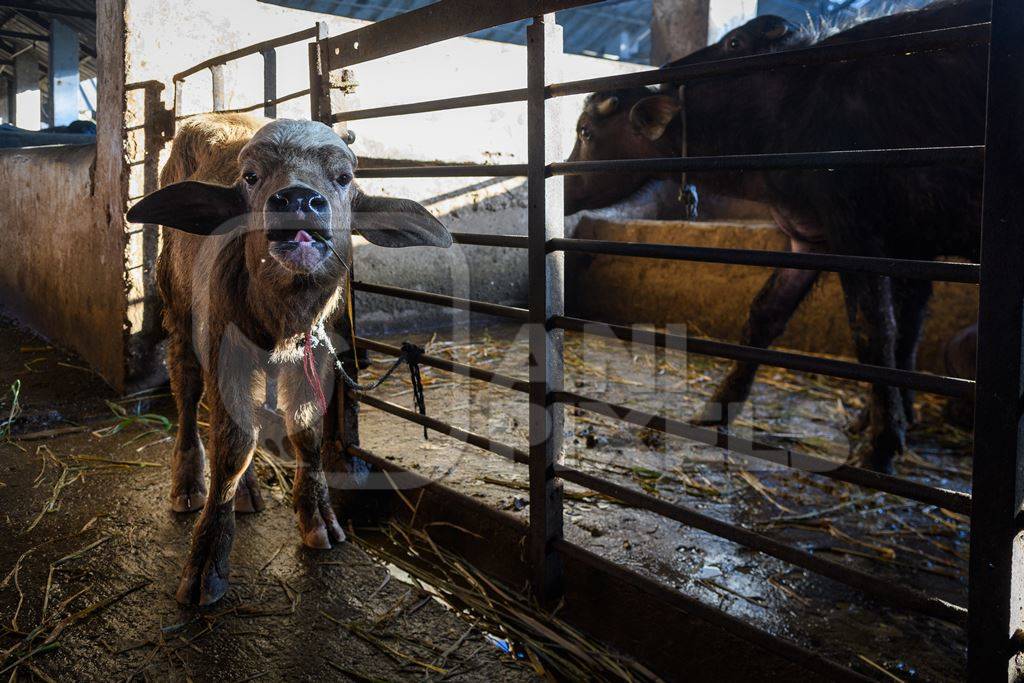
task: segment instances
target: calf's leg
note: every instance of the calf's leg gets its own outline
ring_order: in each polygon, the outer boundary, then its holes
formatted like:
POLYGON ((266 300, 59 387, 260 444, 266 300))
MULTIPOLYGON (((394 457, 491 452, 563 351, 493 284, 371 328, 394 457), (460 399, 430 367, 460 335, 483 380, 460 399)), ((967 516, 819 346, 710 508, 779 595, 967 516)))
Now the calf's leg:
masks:
MULTIPOLYGON (((345 542, 346 537, 332 507, 322 459, 323 432, 321 416, 312 391, 297 362, 283 367, 278 375, 278 389, 288 434, 288 443, 296 459, 296 468, 293 492, 296 519, 303 545, 315 549, 329 549, 333 543, 345 542)), ((330 371, 332 362, 321 353, 316 367, 330 371)), ((325 391, 330 390, 326 375, 322 374, 325 391)))
POLYGON ((194 528, 189 555, 185 563, 176 596, 179 603, 209 605, 220 599, 229 587, 229 556, 235 528, 234 511, 236 489, 251 463, 258 436, 258 428, 254 420, 252 393, 254 373, 248 359, 241 353, 225 353, 221 362, 215 364, 206 375, 207 399, 210 405, 210 489, 206 502, 194 528))
MULTIPOLYGON (((788 322, 813 286, 819 275, 819 271, 792 269, 776 269, 771 275, 753 300, 739 343, 764 349, 783 333, 788 322)), ((726 425, 732 420, 748 397, 759 365, 755 363, 736 362, 694 423, 709 425, 726 425)))
POLYGON ((178 429, 171 461, 172 479, 170 496, 172 509, 176 512, 188 512, 201 509, 206 501, 207 493, 205 478, 206 458, 197 423, 197 409, 203 390, 202 370, 194 352, 191 339, 182 326, 181 330, 172 328, 169 338, 167 354, 167 363, 172 392, 176 401, 178 417, 178 429))
MULTIPOLYGON (((851 327, 860 362, 885 367, 896 367, 896 341, 897 331, 890 278, 885 277, 844 273, 841 277, 851 327)), ((869 408, 868 441, 857 448, 851 456, 849 463, 884 472, 891 471, 893 458, 904 450, 906 426, 902 396, 898 388, 876 383, 872 387, 869 408)))

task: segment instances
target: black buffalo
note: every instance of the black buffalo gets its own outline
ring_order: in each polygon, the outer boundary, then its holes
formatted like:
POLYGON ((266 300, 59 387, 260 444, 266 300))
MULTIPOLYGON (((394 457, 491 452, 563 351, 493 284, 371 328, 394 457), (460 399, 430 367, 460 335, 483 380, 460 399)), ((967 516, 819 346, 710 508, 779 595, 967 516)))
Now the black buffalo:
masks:
MULTIPOLYGON (((878 57, 696 80, 685 85, 685 111, 671 86, 658 94, 642 89, 592 94, 579 121, 575 159, 594 159, 605 143, 596 139, 600 135, 643 138, 658 153, 637 156, 674 156, 681 148, 683 118, 689 156, 777 153, 983 144, 988 48, 980 46, 889 57, 878 57)), ((977 259, 979 247, 981 182, 980 164, 888 168, 879 167, 809 171, 719 172, 687 175, 700 191, 765 202, 795 251, 919 259, 954 256, 977 259)), ((872 365, 914 369, 919 336, 933 287, 929 281, 850 274, 840 275, 859 360, 872 365)), ((984 0, 944 0, 924 8, 867 21, 825 37, 803 30, 754 33, 754 22, 738 29, 741 35, 760 37, 742 44, 727 38, 676 63, 723 58, 731 45, 746 54, 813 45, 826 45, 983 22, 989 20, 990 4, 984 0)), ((874 384, 863 422, 870 438, 856 450, 851 461, 879 470, 889 471, 894 456, 904 450, 906 425, 914 419, 912 391, 874 384)), ((819 276, 817 271, 783 269, 775 270, 753 301, 741 343, 765 348, 778 337, 819 276)), ((737 362, 696 421, 706 424, 727 424, 748 396, 758 365, 737 362)), ((571 177, 566 182, 567 210, 613 204, 617 189, 605 201, 591 194, 598 181, 571 177)), ((632 178, 622 181, 623 189, 637 182, 632 178)))

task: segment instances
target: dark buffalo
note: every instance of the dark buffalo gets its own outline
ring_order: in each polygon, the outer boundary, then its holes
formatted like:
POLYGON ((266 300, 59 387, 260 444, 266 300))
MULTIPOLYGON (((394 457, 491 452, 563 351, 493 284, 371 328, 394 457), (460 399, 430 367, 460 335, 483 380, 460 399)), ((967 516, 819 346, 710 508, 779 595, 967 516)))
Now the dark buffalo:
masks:
MULTIPOLYGON (((688 154, 694 156, 982 144, 984 139, 987 48, 975 47, 882 57, 692 81, 686 85, 685 124, 688 154)), ((795 251, 922 259, 956 255, 976 259, 979 247, 981 170, 979 165, 932 167, 690 174, 688 179, 702 191, 765 202, 795 251)), ((859 360, 872 365, 914 369, 920 332, 932 288, 928 281, 845 274, 841 278, 859 360)), ((988 21, 990 5, 983 0, 953 0, 863 23, 820 40, 806 34, 782 38, 783 46, 824 45, 988 21)), ((879 470, 890 470, 893 457, 904 449, 906 425, 913 419, 913 392, 875 384, 865 420, 870 440, 857 449, 852 461, 879 470)), ((764 348, 775 340, 819 276, 815 271, 781 269, 774 271, 753 302, 741 343, 764 348)), ((679 100, 667 92, 633 100, 626 128, 663 150, 680 149, 679 100)), ((740 362, 734 366, 697 421, 707 424, 727 424, 748 396, 758 365, 740 362)), ((574 180, 565 193, 581 206, 596 204, 574 180)), ((721 54, 721 43, 679 62, 721 54)), ((574 149, 579 158, 602 145, 593 140, 574 149)), ((607 97, 597 93, 587 105, 595 112, 607 97)), ((580 124, 591 125, 593 120, 585 111, 580 124)))
MULTIPOLYGON (((587 160, 672 157, 680 155, 681 143, 678 127, 651 129, 653 121, 644 126, 630 124, 630 113, 634 105, 656 93, 651 88, 640 87, 595 93, 588 97, 577 124, 577 136, 569 161, 587 160)), ((663 68, 691 63, 737 57, 784 49, 796 44, 809 34, 783 18, 767 14, 752 20, 725 35, 721 40, 686 57, 666 64, 663 68)), ((569 215, 581 210, 606 207, 631 195, 651 179, 673 177, 669 174, 638 173, 627 174, 602 173, 570 176, 565 179, 565 213, 569 215)), ((674 101, 667 101, 665 113, 654 112, 657 122, 673 117, 678 108, 674 101)), ((661 100, 648 103, 656 106, 661 100)))

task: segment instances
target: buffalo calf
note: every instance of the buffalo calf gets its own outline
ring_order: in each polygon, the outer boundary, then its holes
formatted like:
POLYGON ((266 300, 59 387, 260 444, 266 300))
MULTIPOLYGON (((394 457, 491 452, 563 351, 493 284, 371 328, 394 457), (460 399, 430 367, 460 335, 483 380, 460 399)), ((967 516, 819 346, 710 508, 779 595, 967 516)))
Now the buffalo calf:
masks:
POLYGON ((169 226, 159 262, 158 277, 169 341, 167 362, 180 419, 172 466, 172 508, 177 511, 201 509, 177 593, 179 602, 207 605, 217 601, 227 589, 235 510, 257 510, 263 506, 250 466, 258 437, 256 401, 269 362, 278 376, 278 393, 296 466, 293 497, 301 541, 311 548, 327 548, 346 539, 331 507, 321 459, 322 383, 330 378, 334 361, 322 332, 345 295, 352 231, 381 246, 450 246, 452 237, 441 224, 415 201, 365 196, 353 182, 358 162, 345 141, 323 123, 280 119, 267 123, 241 116, 211 115, 184 122, 174 141, 160 190, 145 197, 128 212, 129 221, 169 226), (196 424, 197 405, 204 392, 210 412, 209 488, 205 482, 206 459, 196 424))

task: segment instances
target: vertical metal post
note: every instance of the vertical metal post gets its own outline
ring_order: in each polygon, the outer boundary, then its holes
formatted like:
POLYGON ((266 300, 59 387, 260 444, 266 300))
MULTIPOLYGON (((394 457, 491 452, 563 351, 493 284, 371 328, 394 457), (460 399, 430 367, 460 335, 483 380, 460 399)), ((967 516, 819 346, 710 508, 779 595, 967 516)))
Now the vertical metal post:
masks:
POLYGON ((328 29, 325 22, 316 22, 317 36, 315 41, 309 44, 309 75, 311 120, 323 122, 330 126, 331 111, 330 92, 330 55, 326 43, 328 36, 328 29))
POLYGON ((263 60, 264 74, 264 115, 268 118, 276 118, 277 114, 277 106, 274 102, 277 98, 277 62, 276 57, 277 53, 275 48, 267 48, 261 51, 263 60))
POLYGON ((48 81, 50 92, 50 126, 67 125, 78 119, 79 71, 79 36, 73 29, 56 19, 51 19, 50 28, 48 81))
POLYGON ((548 178, 547 164, 563 159, 557 101, 546 98, 545 85, 557 78, 555 70, 562 56, 562 30, 555 22, 555 14, 537 16, 527 28, 528 210, 529 335, 530 531, 530 554, 533 592, 543 602, 556 598, 561 592, 561 563, 552 546, 554 541, 561 538, 563 529, 562 484, 555 476, 554 466, 562 458, 564 417, 562 404, 549 402, 550 392, 561 391, 563 380, 563 331, 548 326, 549 317, 564 314, 563 257, 563 252, 547 253, 546 240, 564 237, 563 182, 560 177, 548 178))
MULTIPOLYGON (((147 195, 159 189, 159 170, 160 154, 167 140, 161 118, 165 112, 161 95, 164 88, 162 83, 151 81, 144 84, 144 168, 143 191, 147 195)), ((161 310, 162 306, 157 287, 157 263, 160 240, 159 226, 150 225, 142 233, 143 269, 143 319, 141 332, 146 339, 159 340, 161 333, 161 310)))
POLYGON ((175 80, 173 84, 173 107, 172 109, 173 125, 172 133, 176 132, 176 127, 179 115, 181 116, 184 85, 184 81, 175 80))
POLYGON ((212 89, 213 111, 221 111, 226 109, 224 75, 224 71, 225 65, 219 64, 210 67, 212 82, 212 89))
POLYGON ((1017 0, 993 0, 989 71, 983 199, 979 332, 974 443, 973 507, 971 521, 968 653, 968 668, 970 681, 1024 680, 1024 669, 1016 634, 1024 625, 1024 516, 1024 424, 1022 406, 1024 390, 1024 278, 1019 265, 1024 248, 1024 138, 1024 14, 1017 0))

